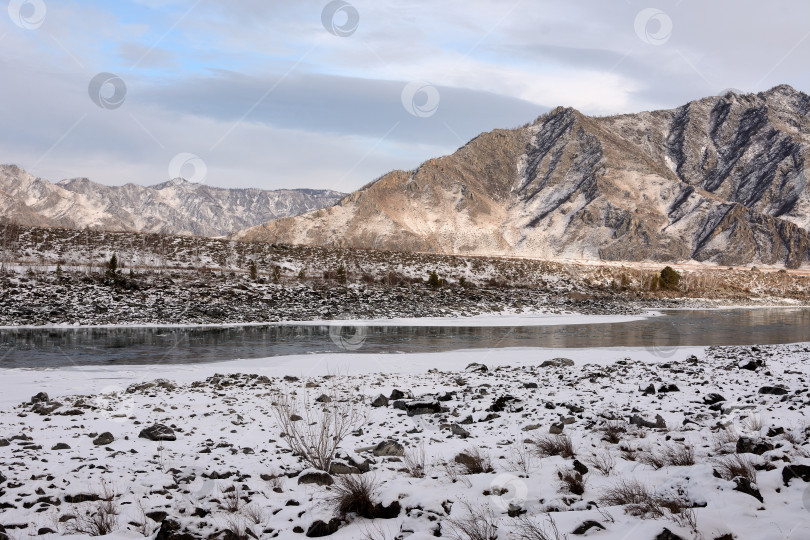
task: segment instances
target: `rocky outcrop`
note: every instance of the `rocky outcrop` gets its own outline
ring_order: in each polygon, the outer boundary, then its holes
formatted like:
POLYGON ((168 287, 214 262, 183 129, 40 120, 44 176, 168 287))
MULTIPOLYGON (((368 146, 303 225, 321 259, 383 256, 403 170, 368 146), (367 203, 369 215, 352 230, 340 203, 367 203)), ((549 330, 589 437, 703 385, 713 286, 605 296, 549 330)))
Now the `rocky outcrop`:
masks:
POLYGON ((810 192, 807 187, 810 149, 810 97, 786 85, 756 94, 730 94, 693 101, 677 109, 598 118, 588 117, 571 108, 557 108, 523 128, 483 133, 450 156, 429 160, 413 171, 395 171, 342 199, 338 205, 291 218, 279 219, 237 233, 236 238, 274 242, 458 254, 516 255, 543 258, 676 262, 692 260, 723 265, 759 264, 798 267, 810 258, 810 192))

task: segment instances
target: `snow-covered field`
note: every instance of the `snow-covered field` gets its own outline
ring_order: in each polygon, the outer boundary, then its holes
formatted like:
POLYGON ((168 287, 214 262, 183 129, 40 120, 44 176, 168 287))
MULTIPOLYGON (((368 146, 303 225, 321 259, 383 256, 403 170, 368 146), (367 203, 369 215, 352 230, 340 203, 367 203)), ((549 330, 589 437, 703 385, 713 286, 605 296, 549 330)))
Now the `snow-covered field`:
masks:
POLYGON ((4 370, 0 406, 0 520, 10 539, 94 530, 89 516, 104 517, 113 538, 136 538, 160 532, 159 538, 175 538, 184 529, 193 538, 302 538, 318 520, 337 528, 331 538, 451 538, 475 516, 479 530, 490 524, 497 538, 549 538, 579 537, 573 531, 584 527, 586 537, 605 539, 810 539, 810 464, 806 415, 809 344, 775 346, 659 349, 500 349, 401 355, 308 355, 191 366, 90 367, 43 370, 4 370), (303 415, 287 432, 304 432, 309 418, 319 428, 323 408, 356 421, 340 443, 331 478, 319 475, 290 450, 279 426, 279 412, 303 415), (374 506, 356 506, 376 519, 340 512, 333 498, 350 479, 366 479, 374 506), (153 441, 138 434, 157 423, 172 430, 175 440, 153 441), (302 479, 337 482, 330 486, 298 482, 302 479), (564 451, 568 439, 575 455, 545 455, 564 451))

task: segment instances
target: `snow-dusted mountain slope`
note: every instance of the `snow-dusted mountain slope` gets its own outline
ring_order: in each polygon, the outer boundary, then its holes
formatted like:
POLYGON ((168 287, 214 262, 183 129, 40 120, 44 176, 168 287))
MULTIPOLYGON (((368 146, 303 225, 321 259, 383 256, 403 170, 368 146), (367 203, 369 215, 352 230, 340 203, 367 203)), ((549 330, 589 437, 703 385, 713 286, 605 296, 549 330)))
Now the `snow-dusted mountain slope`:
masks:
POLYGON ((595 118, 561 106, 524 127, 513 130, 497 130, 480 135, 452 155, 427 161, 414 171, 394 171, 340 201, 337 205, 292 218, 279 219, 236 233, 237 238, 293 243, 449 253, 513 255, 594 260, 708 261, 723 265, 773 264, 797 267, 810 260, 810 193, 807 186, 810 150, 810 96, 784 85, 759 94, 729 94, 693 101, 677 109, 595 118))
POLYGON ((303 189, 270 191, 257 189, 223 189, 177 179, 149 187, 132 184, 121 186, 106 186, 84 179, 64 180, 55 184, 32 175, 14 165, 1 165, 0 170, 0 217, 25 225, 83 228, 213 236, 223 235, 279 217, 293 216, 333 204, 345 195, 336 191, 303 189))

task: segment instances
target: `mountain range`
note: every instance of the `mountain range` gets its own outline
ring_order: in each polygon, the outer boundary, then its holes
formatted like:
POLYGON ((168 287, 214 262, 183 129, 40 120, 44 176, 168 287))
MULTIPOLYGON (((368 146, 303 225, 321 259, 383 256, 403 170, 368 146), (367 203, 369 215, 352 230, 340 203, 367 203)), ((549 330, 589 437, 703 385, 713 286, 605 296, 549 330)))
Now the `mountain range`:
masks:
POLYGON ((280 217, 293 216, 333 204, 346 194, 328 190, 297 189, 293 190, 225 189, 187 181, 179 178, 148 187, 129 183, 122 186, 107 186, 82 178, 65 180, 55 183, 36 177, 14 165, 0 165, 0 217, 23 225, 147 232, 209 236, 221 236, 280 217))
POLYGON ((728 93, 693 101, 675 109, 600 117, 587 116, 571 108, 558 107, 525 126, 482 133, 453 154, 426 161, 413 171, 396 170, 341 199, 337 204, 294 217, 281 218, 235 233, 234 238, 272 242, 444 253, 624 261, 707 262, 725 265, 758 264, 797 267, 810 260, 810 192, 807 185, 810 163, 810 97, 784 84, 764 92, 753 94, 728 93))
POLYGON ((254 241, 452 254, 514 256, 550 259, 681 262, 695 261, 726 265, 762 264, 797 268, 810 260, 810 96, 785 84, 757 94, 728 93, 693 101, 675 109, 600 117, 587 116, 574 109, 559 107, 520 128, 496 130, 479 135, 451 155, 428 160, 412 171, 395 170, 349 195, 329 190, 297 190, 223 189, 176 179, 149 187, 137 185, 105 186, 83 178, 50 183, 13 165, 0 165, 0 218, 28 225, 217 236, 254 241))

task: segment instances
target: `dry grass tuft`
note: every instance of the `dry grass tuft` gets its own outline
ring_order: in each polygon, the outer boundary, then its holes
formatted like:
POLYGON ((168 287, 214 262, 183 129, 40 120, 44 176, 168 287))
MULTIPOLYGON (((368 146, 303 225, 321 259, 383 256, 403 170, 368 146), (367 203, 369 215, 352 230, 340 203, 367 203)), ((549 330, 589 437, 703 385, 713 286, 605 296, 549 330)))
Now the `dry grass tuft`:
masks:
POLYGON ((485 452, 481 452, 477 447, 470 447, 469 449, 455 456, 454 461, 462 467, 465 474, 478 474, 492 472, 493 470, 489 456, 485 452))
POLYGON ((757 477, 757 472, 752 462, 748 457, 737 454, 733 454, 717 460, 714 470, 719 477, 725 480, 730 481, 738 477, 745 478, 756 485, 757 477))
POLYGON ((513 537, 518 540, 566 540, 568 536, 560 533, 554 519, 549 515, 548 520, 548 524, 544 526, 528 517, 524 514, 517 518, 517 523, 514 525, 511 538, 513 537))
POLYGON ((348 514, 353 513, 365 518, 372 519, 376 516, 379 505, 375 500, 379 489, 379 484, 371 473, 360 475, 339 475, 332 488, 332 492, 327 500, 333 504, 338 514, 343 518, 348 514))
POLYGON ((415 478, 425 478, 427 467, 427 460, 425 442, 423 441, 416 448, 405 451, 403 458, 403 462, 408 473, 415 478))
POLYGON ((476 506, 464 500, 459 503, 464 507, 465 515, 461 517, 451 517, 445 521, 446 526, 449 537, 458 540, 497 540, 498 536, 498 521, 492 509, 488 505, 476 506))
POLYGON ((694 450, 691 446, 680 444, 666 445, 659 451, 651 451, 639 452, 636 458, 637 461, 648 465, 657 470, 665 466, 690 466, 695 464, 695 455, 694 450))
POLYGON ((616 460, 613 454, 607 450, 599 451, 586 459, 587 464, 595 469, 605 476, 609 476, 616 465, 616 460))
POLYGON ((557 474, 560 481, 560 487, 561 491, 577 495, 583 495, 585 491, 585 481, 583 475, 571 467, 557 469, 557 474))
POLYGON ((575 455, 571 439, 566 435, 551 435, 532 441, 535 446, 534 450, 539 457, 544 458, 555 456, 560 456, 564 458, 570 458, 575 455))
POLYGON ((66 524, 66 532, 69 534, 84 534, 90 536, 104 536, 109 534, 118 529, 118 517, 120 510, 116 505, 114 501, 117 495, 113 489, 105 482, 102 482, 102 488, 99 494, 100 500, 88 508, 66 524))
POLYGON ((620 442, 622 435, 627 432, 627 430, 624 422, 620 420, 608 420, 600 430, 603 434, 603 440, 612 444, 617 444, 620 442))

